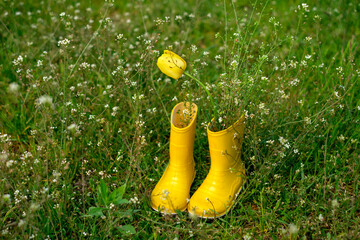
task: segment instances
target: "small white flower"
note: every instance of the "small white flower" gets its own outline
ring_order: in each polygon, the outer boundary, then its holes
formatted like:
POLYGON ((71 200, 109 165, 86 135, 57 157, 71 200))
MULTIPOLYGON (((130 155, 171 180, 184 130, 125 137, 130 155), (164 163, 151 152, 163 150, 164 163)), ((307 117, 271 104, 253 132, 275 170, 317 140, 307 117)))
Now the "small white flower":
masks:
POLYGON ((24 226, 26 222, 25 221, 21 219, 18 224, 18 227, 20 227, 24 226))
POLYGON ((23 61, 23 57, 21 55, 19 56, 18 57, 18 58, 13 60, 13 64, 16 66, 20 65, 23 61))
POLYGON ((291 223, 290 225, 289 223, 289 232, 291 235, 294 234, 298 233, 299 229, 296 225, 291 223))
POLYGON ((118 34, 116 37, 117 42, 118 41, 122 39, 123 38, 123 34, 118 34))
POLYGON ((60 177, 61 175, 61 173, 55 170, 53 170, 52 175, 56 178, 60 177))
POLYGON ((37 65, 35 66, 39 67, 43 65, 43 60, 37 60, 37 65))
POLYGON ((279 138, 279 142, 284 146, 287 148, 290 148, 290 144, 289 144, 287 139, 286 139, 281 136, 279 138))
POLYGON ((5 228, 7 229, 2 230, 1 234, 3 235, 7 235, 9 232, 9 228, 5 228))
POLYGON ((13 165, 14 161, 12 160, 10 160, 6 162, 6 166, 9 167, 11 167, 13 165))
POLYGON ((47 95, 44 95, 38 98, 39 105, 40 104, 42 105, 49 104, 51 105, 52 103, 52 99, 51 97, 47 95))
POLYGON ((245 233, 247 234, 243 235, 243 239, 246 240, 251 240, 252 237, 250 233, 245 233))
POLYGON ((193 46, 192 44, 191 49, 194 54, 197 50, 197 47, 194 45, 193 46))
POLYGON ((134 204, 140 204, 140 202, 138 198, 136 197, 138 196, 134 196, 132 199, 131 197, 129 201, 133 203, 134 204))
POLYGON ((6 161, 8 158, 8 154, 6 153, 0 153, 0 161, 6 161))
POLYGON ((322 222, 324 219, 323 215, 321 213, 318 217, 318 219, 322 222))
POLYGON ((77 127, 78 126, 74 123, 73 123, 66 128, 70 131, 75 131, 77 127))
POLYGON ((11 200, 10 195, 8 194, 4 194, 2 197, 4 202, 9 202, 10 204, 11 200))
POLYGON ((230 64, 232 68, 233 66, 234 70, 238 65, 239 64, 237 60, 233 60, 230 64))
POLYGON ((190 115, 190 111, 188 109, 184 109, 183 112, 184 115, 190 115))
POLYGON ((337 208, 339 205, 339 203, 337 199, 333 199, 335 200, 332 200, 331 204, 333 208, 337 208))
POLYGON ((13 82, 9 84, 8 91, 12 93, 19 92, 17 91, 21 88, 20 87, 17 83, 13 82))
POLYGON ((341 141, 344 141, 345 139, 345 138, 342 134, 337 138, 341 141))
POLYGON ((162 191, 162 195, 161 196, 162 200, 166 200, 170 192, 166 189, 163 189, 162 191))
POLYGON ((90 68, 90 64, 86 62, 84 62, 80 64, 79 69, 79 70, 83 70, 88 69, 90 68))
POLYGON ((40 205, 36 203, 32 203, 30 206, 30 211, 33 212, 37 211, 40 207, 40 205))
POLYGON ((63 40, 58 41, 58 45, 59 47, 62 46, 66 47, 66 46, 70 44, 70 40, 66 38, 63 40))

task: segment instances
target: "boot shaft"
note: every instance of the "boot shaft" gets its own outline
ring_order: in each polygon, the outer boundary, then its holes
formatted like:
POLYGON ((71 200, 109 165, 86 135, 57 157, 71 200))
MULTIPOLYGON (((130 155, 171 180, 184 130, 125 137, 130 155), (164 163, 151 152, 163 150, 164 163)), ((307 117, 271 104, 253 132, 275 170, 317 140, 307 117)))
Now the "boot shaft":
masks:
POLYGON ((194 164, 193 155, 193 151, 195 134, 197 111, 197 106, 193 103, 179 103, 173 108, 171 118, 170 146, 170 165, 183 166, 191 164, 194 164))
POLYGON ((217 132, 212 132, 209 128, 207 129, 209 145, 211 161, 211 167, 219 171, 227 171, 232 168, 238 169, 242 165, 240 157, 241 153, 241 147, 243 139, 244 129, 244 117, 241 117, 240 119, 227 129, 217 132))

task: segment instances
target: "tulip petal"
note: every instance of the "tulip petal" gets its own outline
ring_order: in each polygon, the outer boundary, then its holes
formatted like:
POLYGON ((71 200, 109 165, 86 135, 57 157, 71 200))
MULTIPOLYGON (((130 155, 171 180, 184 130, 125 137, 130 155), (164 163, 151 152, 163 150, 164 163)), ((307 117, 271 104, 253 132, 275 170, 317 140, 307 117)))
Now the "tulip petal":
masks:
POLYGON ((168 50, 165 50, 163 54, 158 58, 157 65, 162 72, 168 76, 172 78, 177 79, 181 77, 186 68, 186 61, 183 59, 178 55, 168 50))

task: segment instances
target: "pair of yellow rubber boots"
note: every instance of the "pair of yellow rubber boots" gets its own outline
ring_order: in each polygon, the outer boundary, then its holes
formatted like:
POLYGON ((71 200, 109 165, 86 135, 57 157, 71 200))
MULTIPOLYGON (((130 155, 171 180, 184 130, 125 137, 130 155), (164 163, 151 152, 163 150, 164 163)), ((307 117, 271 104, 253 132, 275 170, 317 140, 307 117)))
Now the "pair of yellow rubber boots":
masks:
POLYGON ((238 121, 228 128, 218 132, 213 132, 208 128, 207 130, 211 161, 211 165, 209 173, 204 181, 190 199, 190 188, 195 176, 195 164, 193 156, 193 150, 195 134, 197 111, 197 105, 183 102, 176 105, 173 109, 171 115, 170 154, 170 161, 164 173, 152 192, 151 197, 151 204, 153 209, 163 213, 174 214, 178 211, 188 210, 190 214, 204 218, 214 218, 222 216, 227 213, 234 203, 245 181, 245 171, 240 159, 241 147, 241 143, 244 129, 243 118, 238 121))

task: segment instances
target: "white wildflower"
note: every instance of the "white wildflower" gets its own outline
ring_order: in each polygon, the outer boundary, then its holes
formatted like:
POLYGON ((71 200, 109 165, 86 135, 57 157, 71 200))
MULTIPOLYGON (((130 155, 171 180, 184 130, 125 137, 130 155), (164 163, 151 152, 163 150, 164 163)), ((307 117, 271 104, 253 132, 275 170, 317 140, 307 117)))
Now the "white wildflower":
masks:
POLYGON ((290 225, 289 223, 289 232, 292 236, 292 234, 297 234, 299 230, 299 229, 296 225, 291 223, 290 225))
POLYGON ((20 65, 23 61, 23 57, 21 55, 19 56, 18 57, 18 58, 13 60, 13 64, 16 66, 20 65))
POLYGON ((90 64, 86 62, 84 62, 80 64, 79 69, 80 70, 84 70, 90 68, 90 64))
POLYGON ((13 82, 9 84, 8 91, 12 93, 18 92, 18 91, 20 88, 19 84, 18 84, 14 82, 13 82))
POLYGON ((58 41, 58 45, 59 47, 62 46, 66 47, 67 46, 70 44, 70 40, 66 38, 63 40, 58 41))
POLYGON ((11 200, 10 195, 8 194, 4 194, 2 197, 4 202, 9 202, 10 204, 11 200))
POLYGON ((333 199, 335 200, 332 200, 331 204, 334 209, 338 207, 339 205, 339 203, 337 199, 333 199))
POLYGON ((166 200, 170 192, 166 189, 163 189, 162 191, 162 195, 161 196, 162 200, 166 200))
POLYGON ((191 49, 194 54, 197 50, 197 47, 195 45, 191 45, 191 49))
POLYGON ((20 228, 25 225, 26 222, 22 219, 21 219, 18 224, 18 228, 19 226, 20 228))
POLYGON ((230 64, 232 68, 234 68, 235 69, 238 65, 239 64, 237 60, 233 60, 230 64))
POLYGON ((30 211, 33 212, 37 211, 40 207, 40 205, 36 203, 32 203, 30 206, 30 211))
POLYGON ((13 165, 14 161, 15 160, 10 160, 6 162, 6 167, 11 167, 13 165))
POLYGON ((77 126, 75 123, 70 124, 67 128, 68 130, 72 132, 76 130, 77 126))
POLYGON ((43 60, 37 60, 37 65, 35 66, 39 67, 43 65, 43 60))
POLYGON ((53 100, 50 96, 46 95, 42 95, 44 96, 40 96, 38 99, 39 104, 42 105, 49 104, 51 105, 53 100))

